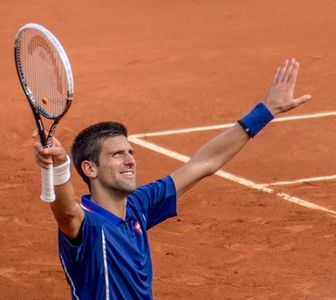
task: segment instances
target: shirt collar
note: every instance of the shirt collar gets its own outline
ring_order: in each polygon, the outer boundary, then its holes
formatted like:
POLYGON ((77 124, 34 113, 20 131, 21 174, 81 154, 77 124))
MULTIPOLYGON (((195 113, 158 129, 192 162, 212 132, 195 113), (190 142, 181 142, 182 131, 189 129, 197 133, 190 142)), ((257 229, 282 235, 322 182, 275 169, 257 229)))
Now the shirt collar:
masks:
POLYGON ((115 225, 124 220, 114 214, 110 211, 100 206, 96 203, 94 202, 90 199, 90 195, 83 195, 82 197, 82 201, 81 205, 83 209, 97 213, 105 217, 115 225))

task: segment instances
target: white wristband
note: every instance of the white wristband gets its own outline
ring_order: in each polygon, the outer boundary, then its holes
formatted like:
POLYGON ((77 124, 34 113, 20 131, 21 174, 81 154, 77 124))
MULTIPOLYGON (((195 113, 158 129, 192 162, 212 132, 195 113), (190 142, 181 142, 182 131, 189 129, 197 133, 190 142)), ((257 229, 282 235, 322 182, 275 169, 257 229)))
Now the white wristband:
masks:
POLYGON ((61 185, 68 181, 69 180, 71 175, 70 170, 70 159, 68 155, 66 157, 66 162, 65 162, 61 165, 54 167, 53 169, 54 185, 61 185))

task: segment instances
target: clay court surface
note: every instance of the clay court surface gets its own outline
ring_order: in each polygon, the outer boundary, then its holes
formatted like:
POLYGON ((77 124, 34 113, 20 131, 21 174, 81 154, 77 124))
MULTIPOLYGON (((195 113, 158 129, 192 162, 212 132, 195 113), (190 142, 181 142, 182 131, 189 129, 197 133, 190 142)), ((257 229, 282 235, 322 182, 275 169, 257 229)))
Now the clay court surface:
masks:
MULTIPOLYGON (((75 1, 1 0, 0 5, 0 89, 2 100, 1 111, 0 200, 0 299, 70 299, 70 293, 57 254, 57 226, 47 205, 39 200, 39 170, 33 159, 31 133, 34 127, 34 121, 18 81, 13 60, 13 39, 18 28, 29 22, 40 23, 56 34, 67 51, 73 67, 75 80, 75 99, 70 111, 56 133, 68 149, 76 132, 97 121, 113 120, 125 123, 131 135, 233 123, 253 107, 256 102, 266 96, 275 69, 285 58, 295 57, 302 62, 295 95, 313 94, 313 101, 281 117, 294 116, 293 120, 272 123, 236 157, 225 166, 224 171, 249 182, 251 186, 217 176, 206 179, 179 200, 179 215, 150 231, 154 270, 154 296, 159 299, 336 299, 336 195, 335 190, 336 158, 336 122, 333 113, 336 109, 336 34, 335 1, 290 0, 158 1, 129 1, 93 0, 75 1), (311 208, 284 200, 284 193, 289 200, 298 199, 311 208), (316 118, 296 119, 315 113, 326 114, 316 118), (262 186, 279 181, 287 184, 262 186), (266 193, 261 187, 271 189, 266 193)), ((181 164, 178 153, 188 157, 205 142, 223 129, 190 131, 138 138, 134 144, 138 162, 138 183, 142 184, 168 174, 181 164), (143 141, 174 151, 172 156, 143 147, 143 141)), ((76 173, 74 177, 78 199, 86 190, 76 173)))

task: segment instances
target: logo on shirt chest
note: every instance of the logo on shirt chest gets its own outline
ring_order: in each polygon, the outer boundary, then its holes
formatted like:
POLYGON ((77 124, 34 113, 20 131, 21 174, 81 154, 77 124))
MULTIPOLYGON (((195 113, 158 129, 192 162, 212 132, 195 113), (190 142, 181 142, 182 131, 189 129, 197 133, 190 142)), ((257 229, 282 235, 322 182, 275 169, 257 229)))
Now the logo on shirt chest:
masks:
POLYGON ((142 235, 143 233, 139 222, 137 221, 134 226, 133 228, 137 231, 142 235))

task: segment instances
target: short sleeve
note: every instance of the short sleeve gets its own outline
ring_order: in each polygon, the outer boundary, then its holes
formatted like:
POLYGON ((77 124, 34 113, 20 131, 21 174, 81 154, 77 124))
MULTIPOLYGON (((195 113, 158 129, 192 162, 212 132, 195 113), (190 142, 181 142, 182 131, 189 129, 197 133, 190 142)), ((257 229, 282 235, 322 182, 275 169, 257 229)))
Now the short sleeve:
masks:
POLYGON ((129 200, 142 211, 140 212, 145 215, 147 219, 146 226, 147 230, 156 225, 160 223, 168 218, 176 216, 176 190, 174 182, 170 176, 167 176, 163 178, 154 182, 140 187, 134 192, 129 196, 129 200))
POLYGON ((84 210, 85 216, 81 228, 81 237, 79 242, 74 243, 71 239, 64 235, 60 229, 58 230, 59 250, 60 254, 67 264, 74 264, 82 262, 85 256, 85 253, 89 250, 91 250, 86 247, 92 247, 95 243, 96 238, 98 237, 100 232, 98 224, 100 223, 95 220, 93 213, 88 211, 84 210))

